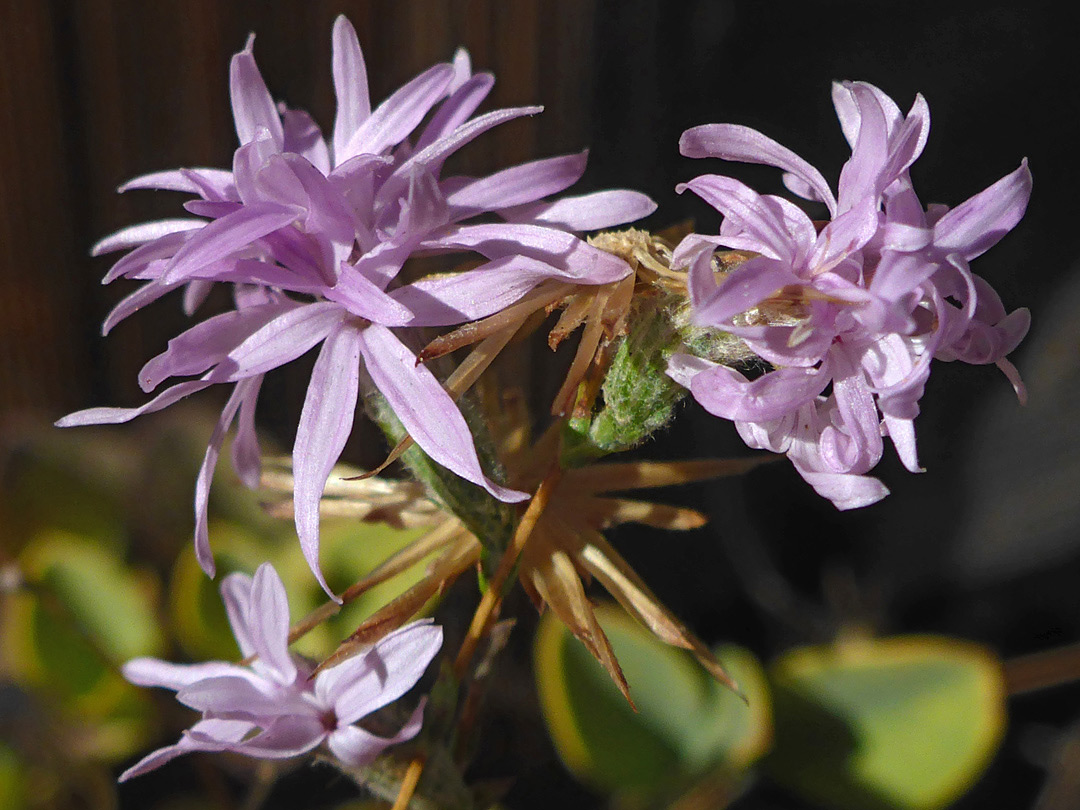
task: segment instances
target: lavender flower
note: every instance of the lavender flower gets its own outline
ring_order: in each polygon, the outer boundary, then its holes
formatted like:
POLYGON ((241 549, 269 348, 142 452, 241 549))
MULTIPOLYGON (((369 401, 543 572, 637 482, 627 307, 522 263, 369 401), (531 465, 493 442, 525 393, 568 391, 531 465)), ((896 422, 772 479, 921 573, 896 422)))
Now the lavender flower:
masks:
POLYGON ((384 637, 370 649, 311 678, 312 666, 288 651, 289 611, 283 583, 271 564, 262 564, 253 577, 232 573, 220 585, 228 617, 243 656, 255 658, 250 666, 221 662, 185 665, 143 657, 124 664, 123 675, 134 684, 174 689, 180 702, 203 713, 201 718, 173 745, 156 750, 121 775, 120 781, 151 771, 179 755, 196 751, 230 751, 258 758, 275 759, 301 755, 325 742, 333 755, 347 765, 359 768, 371 762, 388 746, 412 739, 421 728, 422 703, 396 735, 385 739, 353 724, 400 697, 416 684, 442 644, 442 630, 428 621, 415 622, 384 637))
POLYGON ((120 188, 172 189, 199 195, 184 207, 198 218, 167 220, 127 228, 100 242, 95 253, 135 248, 112 267, 105 281, 123 277, 147 282, 113 309, 104 331, 151 301, 183 285, 187 311, 194 312, 214 282, 234 285, 235 310, 206 319, 169 342, 167 350, 146 363, 139 382, 148 393, 169 377, 198 377, 175 384, 138 409, 95 408, 63 418, 60 426, 120 422, 161 409, 216 382, 235 385, 209 444, 196 487, 196 552, 203 569, 214 574, 205 518, 209 486, 224 437, 235 420, 238 424, 232 463, 250 487, 258 481, 260 457, 252 420, 263 375, 321 345, 300 419, 294 450, 296 525, 302 549, 320 584, 318 503, 326 481, 349 436, 360 389, 370 383, 380 391, 414 441, 435 461, 507 502, 528 497, 491 481, 482 470, 468 426, 450 395, 393 329, 410 326, 446 326, 491 315, 549 278, 601 285, 629 275, 627 263, 587 244, 566 229, 601 227, 646 215, 656 206, 639 192, 610 191, 552 203, 541 200, 575 183, 584 170, 585 154, 555 157, 513 167, 483 178, 439 177, 444 162, 451 153, 498 124, 540 111, 536 106, 501 110, 470 118, 494 84, 490 74, 472 74, 466 52, 419 75, 372 111, 363 57, 353 27, 340 16, 333 31, 333 73, 338 109, 329 143, 307 113, 275 105, 254 62, 252 42, 232 60, 230 79, 233 114, 240 143, 231 170, 183 169, 139 177, 120 188), (418 251, 477 251, 490 260, 475 271, 406 284, 396 281, 405 260, 418 251), (463 222, 485 212, 498 212, 511 221, 478 225, 463 222), (427 123, 413 141, 409 137, 426 118, 427 123))
POLYGON ((1011 230, 1023 215, 1032 185, 1026 161, 1014 172, 951 211, 940 205, 925 210, 912 189, 908 169, 924 148, 929 129, 929 110, 920 95, 906 117, 885 93, 866 83, 835 84, 833 102, 853 154, 843 167, 835 197, 821 173, 787 149, 753 129, 735 125, 705 125, 685 131, 680 143, 682 154, 772 165, 785 170, 785 185, 799 196, 826 204, 832 219, 819 230, 803 211, 783 198, 759 194, 733 178, 705 174, 680 187, 694 190, 725 216, 718 236, 689 235, 677 248, 674 263, 690 264, 689 287, 695 322, 735 334, 775 368, 752 381, 733 369, 685 353, 673 356, 668 370, 709 412, 732 420, 749 446, 787 454, 803 477, 842 510, 874 503, 889 492, 879 480, 866 475, 882 457, 882 435, 889 435, 905 467, 918 472, 913 422, 932 358, 1000 365, 1023 395, 1015 369, 1004 358, 1026 334, 1030 317, 1025 309, 1007 315, 997 295, 967 264, 1011 230), (716 245, 750 252, 754 256, 717 282, 710 260, 716 245))

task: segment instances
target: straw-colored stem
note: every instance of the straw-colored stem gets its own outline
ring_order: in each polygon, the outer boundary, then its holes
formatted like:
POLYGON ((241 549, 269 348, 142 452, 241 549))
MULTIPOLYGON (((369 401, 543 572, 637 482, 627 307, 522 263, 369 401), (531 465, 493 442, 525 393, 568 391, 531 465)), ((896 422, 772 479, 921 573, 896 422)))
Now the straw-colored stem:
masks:
POLYGON ((424 767, 424 759, 418 756, 411 761, 407 769, 397 796, 390 810, 406 810, 411 801, 424 767))

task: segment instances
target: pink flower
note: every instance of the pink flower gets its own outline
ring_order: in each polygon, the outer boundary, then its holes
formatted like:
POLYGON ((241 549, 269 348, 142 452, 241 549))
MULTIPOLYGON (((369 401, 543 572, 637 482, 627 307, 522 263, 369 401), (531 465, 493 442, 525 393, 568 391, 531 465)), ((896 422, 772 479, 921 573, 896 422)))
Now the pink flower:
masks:
POLYGON ((736 370, 685 354, 673 355, 668 371, 711 413, 732 420, 749 446, 787 454, 804 478, 842 510, 874 503, 889 492, 879 480, 866 475, 880 459, 887 434, 908 470, 919 471, 913 422, 932 358, 998 363, 1018 386, 1016 371, 1004 358, 1027 332, 1027 310, 1006 314, 995 292, 968 269, 967 262, 993 245, 1020 220, 1032 187, 1026 161, 1014 172, 951 211, 939 205, 925 211, 912 189, 908 169, 924 148, 929 129, 929 110, 920 95, 906 117, 885 93, 866 83, 835 84, 832 99, 853 154, 843 167, 836 196, 822 175, 798 156, 755 130, 735 125, 705 125, 685 131, 679 145, 684 155, 768 164, 784 169, 787 188, 805 198, 826 204, 832 219, 819 230, 801 209, 781 197, 761 195, 729 176, 703 175, 682 186, 698 193, 725 216, 718 236, 690 235, 676 248, 674 263, 688 264, 691 301, 696 323, 736 334, 774 368, 752 381, 736 370), (710 258, 717 245, 756 254, 717 283, 710 258))
POLYGON ((433 460, 506 502, 528 497, 488 479, 480 463, 469 428, 453 400, 396 329, 418 326, 444 326, 482 318, 507 306, 547 279, 568 279, 580 284, 606 284, 630 273, 627 263, 586 243, 566 229, 604 227, 648 214, 656 207, 644 194, 614 190, 549 203, 542 200, 571 186, 584 171, 586 154, 560 156, 515 166, 482 178, 440 176, 445 158, 492 127, 541 110, 530 106, 472 116, 494 84, 490 74, 473 74, 465 52, 422 73, 372 110, 363 58, 353 26, 339 16, 333 31, 333 71, 338 110, 329 142, 306 113, 274 104, 254 61, 252 42, 232 60, 230 78, 233 114, 240 143, 231 170, 183 169, 139 177, 122 187, 179 190, 198 195, 184 207, 198 218, 165 220, 129 227, 100 242, 94 253, 134 248, 114 265, 105 279, 128 278, 146 281, 108 315, 104 330, 171 290, 184 287, 186 310, 193 312, 215 282, 234 287, 235 310, 203 320, 176 338, 140 372, 140 384, 148 393, 170 377, 197 377, 174 384, 137 409, 96 408, 65 416, 60 426, 120 422, 160 409, 215 383, 233 384, 233 391, 210 441, 196 487, 196 555, 207 574, 214 572, 205 518, 209 487, 224 438, 234 421, 239 422, 232 460, 242 480, 253 487, 258 480, 260 459, 252 418, 263 375, 320 346, 293 446, 296 528, 305 555, 320 584, 318 504, 329 474, 345 446, 361 390, 376 387, 413 439, 433 460), (419 251, 477 251, 490 260, 475 271, 405 284, 396 281, 405 260, 419 251), (470 225, 471 217, 495 211, 511 221, 470 225))
POLYGON ((271 564, 262 564, 253 578, 240 573, 224 578, 221 589, 230 623, 244 657, 256 657, 250 666, 221 662, 186 665, 145 658, 131 660, 123 666, 123 676, 136 685, 164 687, 176 691, 178 701, 203 713, 201 718, 173 745, 158 749, 121 774, 120 781, 149 772, 179 755, 195 751, 230 751, 258 758, 277 759, 301 755, 325 742, 333 755, 349 766, 358 767, 371 763, 386 747, 412 739, 421 727, 423 703, 394 737, 381 738, 354 724, 362 718, 397 699, 415 685, 441 646, 442 630, 428 621, 416 622, 389 634, 366 651, 311 678, 311 665, 288 652, 289 611, 284 586, 271 564))

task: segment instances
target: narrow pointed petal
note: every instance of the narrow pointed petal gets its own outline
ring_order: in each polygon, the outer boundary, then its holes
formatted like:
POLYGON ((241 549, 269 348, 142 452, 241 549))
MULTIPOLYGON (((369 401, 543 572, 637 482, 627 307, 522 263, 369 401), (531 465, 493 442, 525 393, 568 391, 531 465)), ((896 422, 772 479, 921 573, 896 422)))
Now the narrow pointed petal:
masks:
POLYGON ((169 341, 166 351, 154 357, 144 365, 139 374, 139 384, 148 393, 169 377, 193 376, 202 373, 223 360, 233 350, 253 334, 281 315, 295 309, 295 305, 263 305, 217 315, 197 324, 169 341))
POLYGON ((469 77, 458 87, 454 86, 462 72, 455 56, 455 77, 450 86, 452 93, 450 97, 440 105, 429 123, 424 129, 416 144, 416 150, 421 150, 452 132, 471 116, 491 91, 495 80, 491 73, 481 73, 469 77))
POLYGON ((284 136, 278 111, 261 75, 250 50, 246 49, 234 56, 230 65, 230 91, 236 131, 241 145, 254 140, 260 128, 264 128, 270 133, 278 152, 283 148, 284 136))
POLYGON ((263 563, 257 570, 253 578, 250 602, 248 608, 253 647, 258 657, 255 668, 264 672, 269 669, 277 682, 283 686, 291 685, 296 678, 297 669, 288 650, 288 638, 290 622, 289 607, 284 585, 276 571, 269 563, 263 563))
POLYGON ((946 251, 959 253, 969 261, 985 252, 1013 229, 1025 213, 1032 187, 1032 178, 1025 158, 1018 169, 949 211, 934 226, 935 244, 946 251))
POLYGON ((284 759, 296 757, 317 747, 327 736, 320 719, 313 714, 307 716, 297 714, 279 718, 258 734, 229 749, 249 756, 266 759, 284 759))
POLYGON ((202 219, 166 219, 141 224, 125 228, 101 240, 91 248, 91 256, 97 256, 119 250, 126 250, 155 240, 165 235, 178 232, 194 230, 204 226, 208 223, 202 219))
POLYGON ((859 109, 859 127, 855 145, 851 156, 842 169, 838 186, 838 198, 837 213, 843 213, 868 196, 876 201, 883 188, 882 169, 887 159, 889 135, 885 113, 873 92, 865 85, 855 83, 850 86, 850 90, 859 109))
POLYGON ((185 283, 182 301, 182 307, 184 314, 190 317, 199 308, 209 295, 213 287, 213 282, 208 280, 200 279, 196 279, 185 283))
POLYGON ((630 190, 612 189, 579 196, 568 197, 549 203, 525 206, 500 213, 511 221, 527 220, 573 231, 592 231, 606 229, 638 220, 650 215, 657 209, 656 203, 645 194, 630 190))
POLYGON ((715 366, 692 377, 690 389, 695 399, 709 412, 727 419, 759 422, 778 418, 815 398, 830 381, 829 375, 822 370, 793 367, 779 368, 750 382, 738 372, 725 366, 715 366))
POLYGON ((779 260, 790 264, 794 262, 798 246, 786 227, 785 220, 763 202, 763 198, 743 183, 732 178, 718 175, 702 175, 676 188, 679 193, 686 189, 692 190, 725 216, 725 221, 737 224, 738 232, 751 237, 755 242, 739 247, 751 249, 767 257, 779 260))
POLYGON ((871 505, 885 498, 890 492, 879 479, 865 475, 820 472, 806 469, 797 464, 796 469, 818 494, 832 502, 837 509, 845 511, 871 505))
POLYGON ((354 315, 387 326, 403 326, 413 322, 416 318, 407 303, 403 303, 398 296, 384 292, 378 285, 367 279, 362 272, 353 272, 342 275, 337 285, 322 291, 326 298, 339 304, 354 315))
POLYGON ((568 274, 543 262, 521 256, 509 256, 497 259, 468 272, 452 275, 443 275, 421 280, 395 290, 389 295, 414 314, 408 325, 439 326, 452 325, 480 319, 501 311, 515 303, 546 279, 567 279, 568 274))
POLYGON ((340 456, 353 425, 358 393, 362 329, 342 322, 327 335, 313 370, 301 415, 293 450, 295 521, 298 535, 305 558, 323 589, 336 600, 322 574, 319 562, 319 502, 331 470, 340 456))
POLYGON ((385 327, 373 325, 364 330, 360 348, 367 371, 408 433, 433 460, 473 483, 483 487, 495 497, 506 502, 517 502, 529 498, 527 494, 503 487, 489 480, 482 470, 467 424, 451 398, 426 367, 417 363, 416 356, 385 327))
MULTIPOLYGON (((200 178, 213 184, 222 193, 233 185, 231 172, 219 169, 205 168, 197 169, 177 169, 150 173, 136 177, 119 186, 117 192, 122 193, 132 190, 143 189, 178 191, 202 195, 204 187, 193 178, 200 178)), ((220 198, 230 196, 223 193, 220 198)))
POLYGON ((339 165, 349 159, 363 153, 378 154, 404 140, 428 113, 432 106, 444 97, 454 71, 450 64, 440 64, 424 72, 398 90, 375 109, 343 146, 335 142, 335 164, 339 165))
POLYGON ((252 634, 250 609, 253 578, 245 573, 238 572, 229 575, 222 580, 220 590, 227 617, 233 634, 244 658, 248 658, 257 654, 252 634))
POLYGON ((210 380, 194 380, 179 383, 166 389, 153 399, 141 406, 134 408, 101 407, 88 409, 67 415, 54 423, 58 427, 67 427, 100 424, 118 424, 127 422, 139 416, 161 410, 190 395, 211 385, 210 380))
POLYGON ((261 470, 261 453, 254 423, 254 417, 258 395, 263 379, 263 375, 257 375, 244 381, 247 385, 238 415, 237 429, 231 448, 233 468, 244 485, 251 489, 258 488, 261 470))
POLYGON ((300 700, 286 701, 271 688, 271 683, 247 676, 225 676, 200 680, 178 691, 177 700, 190 708, 223 716, 254 721, 264 718, 270 718, 295 711, 295 704, 300 700))
POLYGON ((165 284, 159 281, 150 281, 140 287, 120 301, 107 315, 102 326, 102 336, 107 335, 115 326, 128 317, 154 301, 175 289, 178 285, 165 284))
MULTIPOLYGON (((334 22, 332 37, 332 70, 337 109, 333 132, 333 143, 336 150, 344 147, 371 114, 371 106, 366 66, 355 29, 345 15, 339 15, 334 22)), ((337 162, 341 162, 340 156, 335 155, 337 162)))
MULTIPOLYGON (((801 285, 802 281, 783 263, 763 258, 755 258, 741 265, 731 272, 713 292, 695 303, 693 318, 696 323, 713 326, 721 325, 737 314, 747 311, 787 285, 801 285)), ((700 261, 707 263, 707 257, 700 261)))
POLYGON ((292 223, 297 217, 297 211, 294 207, 268 202, 251 204, 210 223, 192 237, 177 251, 163 277, 163 281, 174 283, 192 275, 206 265, 223 258, 249 245, 257 239, 292 223))
POLYGON ((542 107, 534 106, 497 110, 487 113, 460 125, 454 131, 414 154, 394 174, 406 175, 416 166, 439 166, 451 154, 464 146, 485 132, 501 124, 520 117, 535 115, 542 111, 542 107))
POLYGON ((696 158, 715 157, 732 161, 763 164, 778 167, 802 179, 829 208, 831 214, 836 212, 836 201, 828 184, 820 172, 795 153, 759 132, 748 127, 731 124, 709 124, 687 129, 680 138, 680 153, 687 157, 696 158))
POLYGON ((210 438, 196 480, 194 507, 195 511, 195 553, 200 566, 208 576, 213 577, 215 573, 215 566, 209 543, 207 510, 209 501, 209 492, 217 462, 227 432, 230 427, 244 395, 246 381, 241 381, 236 385, 223 410, 210 438))
POLYGON ((158 749, 145 757, 120 775, 117 782, 123 782, 151 771, 165 764, 180 755, 200 751, 219 751, 224 750, 239 742, 257 726, 245 721, 213 719, 200 721, 181 737, 178 743, 158 749))
POLYGON ((264 373, 294 360, 322 341, 347 315, 338 304, 331 302, 317 302, 292 308, 272 320, 233 349, 212 373, 215 382, 229 382, 264 373))
POLYGON ((175 691, 207 678, 215 677, 236 676, 245 670, 237 665, 221 662, 211 662, 199 664, 176 664, 152 658, 136 658, 128 661, 121 667, 122 674, 127 681, 138 686, 166 688, 175 691))
POLYGON ((514 254, 528 256, 572 273, 574 278, 581 283, 604 284, 620 280, 630 274, 630 267, 625 261, 611 254, 593 247, 572 234, 537 225, 502 223, 453 226, 440 235, 426 241, 420 246, 435 249, 449 248, 475 250, 491 260, 514 254))
POLYGON ((470 182, 448 196, 446 201, 450 206, 466 210, 488 211, 528 203, 562 191, 577 182, 585 170, 588 154, 587 150, 580 153, 534 161, 509 168, 470 182))
POLYGON ((324 175, 329 174, 332 168, 328 146, 317 124, 309 114, 303 110, 287 109, 282 113, 282 122, 284 134, 284 149, 286 153, 294 153, 304 157, 324 175))
POLYGON ((108 284, 115 279, 140 272, 153 262, 163 259, 171 259, 192 237, 194 231, 174 231, 163 235, 152 242, 139 246, 116 262, 102 280, 102 284, 108 284))

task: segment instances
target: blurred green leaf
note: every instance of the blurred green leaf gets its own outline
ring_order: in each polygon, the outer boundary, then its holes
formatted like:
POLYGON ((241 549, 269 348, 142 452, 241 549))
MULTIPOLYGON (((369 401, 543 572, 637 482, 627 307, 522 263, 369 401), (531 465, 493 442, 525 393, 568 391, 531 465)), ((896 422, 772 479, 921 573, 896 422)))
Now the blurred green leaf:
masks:
POLYGON ((149 577, 128 569, 106 548, 56 530, 33 539, 19 560, 29 586, 5 598, 3 636, 8 671, 16 682, 40 695, 63 733, 65 749, 74 757, 114 761, 130 755, 142 745, 148 728, 148 702, 144 694, 121 678, 118 665, 132 657, 159 654, 164 641, 156 619, 156 585, 149 577))
POLYGON ((1005 721, 1005 695, 1000 663, 989 650, 961 640, 932 637, 909 637, 880 640, 849 641, 835 646, 798 649, 784 656, 771 668, 776 720, 776 743, 768 764, 775 778, 816 803, 845 810, 931 810, 949 805, 978 779, 1000 743, 1005 721))
POLYGON ((47 598, 55 598, 65 614, 74 622, 76 631, 86 635, 109 660, 117 664, 137 656, 158 654, 163 648, 163 635, 156 619, 156 583, 149 577, 129 569, 115 553, 93 542, 64 532, 54 531, 37 536, 22 556, 23 569, 28 580, 36 584, 47 598))
POLYGON ((733 645, 719 648, 718 657, 749 695, 749 706, 706 674, 689 653, 667 646, 615 606, 599 606, 596 613, 629 682, 637 713, 630 707, 600 665, 549 611, 542 619, 534 648, 534 663, 543 712, 554 743, 566 765, 583 780, 608 791, 647 797, 671 791, 710 768, 744 769, 763 753, 769 742, 771 727, 769 700, 762 669, 750 653, 733 645))
POLYGON ((24 765, 14 750, 0 742, 0 806, 8 810, 21 810, 25 805, 25 792, 24 765))

